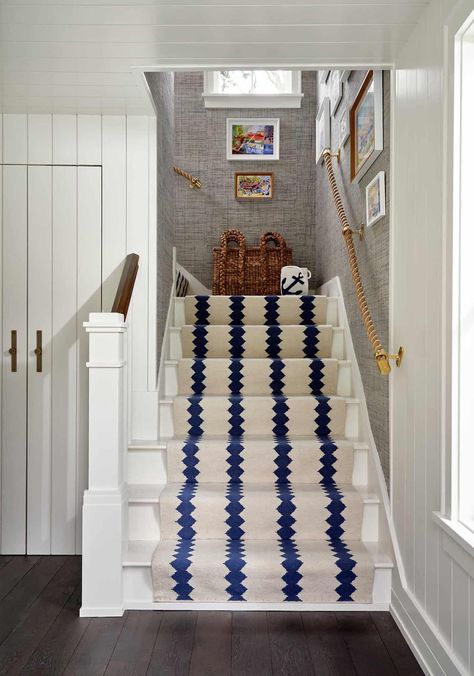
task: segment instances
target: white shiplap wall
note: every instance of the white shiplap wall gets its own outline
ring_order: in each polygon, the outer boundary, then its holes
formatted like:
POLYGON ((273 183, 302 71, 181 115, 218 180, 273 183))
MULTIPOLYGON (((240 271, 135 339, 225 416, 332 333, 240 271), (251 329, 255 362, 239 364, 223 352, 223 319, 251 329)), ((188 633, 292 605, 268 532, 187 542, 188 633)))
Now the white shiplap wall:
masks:
MULTIPOLYGON (((405 344, 406 354, 402 368, 393 371, 391 391, 392 425, 391 451, 392 504, 395 527, 406 576, 406 586, 400 579, 394 582, 393 607, 398 619, 423 658, 430 674, 474 674, 474 563, 433 520, 432 513, 442 509, 444 473, 443 446, 443 396, 446 385, 443 379, 443 263, 445 240, 444 197, 449 188, 445 147, 445 88, 452 79, 452 72, 444 72, 444 26, 455 3, 451 0, 433 0, 408 44, 397 57, 393 101, 393 167, 391 281, 392 346, 405 344)), ((461 0, 467 9, 474 10, 474 1, 461 0)))
POLYGON ((1 0, 0 5, 0 112, 150 113, 151 105, 144 88, 131 69, 161 64, 230 65, 300 64, 385 65, 393 63, 394 55, 413 29, 428 0, 300 0, 296 3, 267 0, 242 5, 234 0, 100 0, 1 0))
MULTIPOLYGON (((127 252, 137 252, 140 257, 140 266, 130 313, 130 334, 129 355, 133 376, 130 384, 131 408, 131 422, 130 433, 133 438, 157 438, 156 348, 156 118, 146 116, 106 116, 31 114, 2 114, 0 118, 0 164, 73 165, 94 165, 102 167, 102 308, 107 311, 111 308, 121 270, 121 264, 127 252)), ((78 440, 76 510, 76 552, 81 550, 81 526, 82 490, 87 480, 87 429, 80 429, 78 440)), ((87 298, 100 290, 100 279, 97 288, 82 289, 87 298)), ((49 527, 50 514, 46 514, 42 530, 49 527)), ((80 356, 85 365, 88 356, 85 349, 80 356)), ((83 214, 88 212, 85 205, 77 205, 83 214)), ((78 386, 82 390, 88 386, 84 379, 78 386)), ((88 316, 78 316, 78 323, 86 321, 88 316)), ((57 251, 56 255, 68 255, 65 251, 57 251)), ((51 489, 55 493, 54 474, 51 489)), ((41 481, 40 475, 29 479, 41 481)), ((69 496, 72 502, 74 512, 74 496, 69 496)), ((91 195, 87 189, 82 193, 91 195)))

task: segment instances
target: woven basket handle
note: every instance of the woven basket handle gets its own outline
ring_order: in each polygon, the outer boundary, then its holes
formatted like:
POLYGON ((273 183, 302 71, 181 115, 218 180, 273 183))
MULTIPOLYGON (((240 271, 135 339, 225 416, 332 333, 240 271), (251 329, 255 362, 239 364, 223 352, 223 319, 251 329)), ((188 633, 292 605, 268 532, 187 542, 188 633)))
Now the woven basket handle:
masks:
POLYGON ((222 294, 225 292, 225 281, 227 262, 227 255, 229 248, 229 242, 237 242, 239 251, 238 258, 238 271, 239 277, 240 295, 242 292, 244 277, 244 267, 246 247, 246 242, 244 234, 238 230, 227 230, 221 234, 221 245, 222 255, 220 256, 219 267, 219 293, 222 294))
POLYGON ((272 241, 275 245, 275 249, 278 253, 280 261, 280 267, 283 267, 283 252, 286 247, 286 242, 282 235, 276 232, 268 232, 261 235, 259 244, 260 250, 260 257, 263 281, 263 287, 266 288, 267 284, 268 269, 267 262, 268 243, 272 241))

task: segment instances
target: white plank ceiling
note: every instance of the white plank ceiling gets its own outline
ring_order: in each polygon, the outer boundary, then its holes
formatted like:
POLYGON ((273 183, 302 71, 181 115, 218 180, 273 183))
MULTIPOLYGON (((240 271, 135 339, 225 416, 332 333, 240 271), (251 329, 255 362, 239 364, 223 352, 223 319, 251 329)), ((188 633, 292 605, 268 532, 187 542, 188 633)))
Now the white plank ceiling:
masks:
POLYGON ((276 0, 262 0, 253 3, 249 0, 214 0, 214 4, 196 0, 0 0, 0 110, 4 112, 103 113, 151 113, 146 90, 135 69, 150 69, 159 65, 315 65, 390 66, 401 44, 407 40, 428 0, 344 0, 280 2, 276 0))

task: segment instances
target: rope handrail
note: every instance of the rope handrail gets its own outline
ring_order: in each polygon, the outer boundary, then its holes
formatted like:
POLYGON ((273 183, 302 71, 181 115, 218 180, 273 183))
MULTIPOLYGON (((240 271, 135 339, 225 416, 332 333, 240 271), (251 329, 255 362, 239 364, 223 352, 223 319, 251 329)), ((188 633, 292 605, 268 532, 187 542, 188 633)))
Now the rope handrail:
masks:
POLYGON ((333 198, 342 228, 342 233, 346 246, 349 264, 360 313, 368 338, 373 350, 375 360, 380 374, 385 375, 389 374, 391 370, 390 359, 396 359, 396 365, 400 366, 405 349, 401 346, 397 355, 389 355, 383 347, 380 341, 368 306, 362 281, 360 275, 357 256, 353 240, 353 232, 348 222, 332 166, 332 152, 326 148, 323 153, 323 157, 333 198))

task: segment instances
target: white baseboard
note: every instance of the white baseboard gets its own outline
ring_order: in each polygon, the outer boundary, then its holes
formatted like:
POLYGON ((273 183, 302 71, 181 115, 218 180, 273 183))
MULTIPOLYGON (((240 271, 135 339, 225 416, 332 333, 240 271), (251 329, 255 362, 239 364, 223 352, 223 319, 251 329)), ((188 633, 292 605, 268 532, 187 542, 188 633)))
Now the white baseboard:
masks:
POLYGON ((397 584, 392 589, 392 598, 390 606, 391 613, 400 630, 408 643, 425 674, 432 676, 469 676, 469 672, 462 666, 438 629, 419 605, 412 593, 397 584))
POLYGON ((181 602, 160 603, 150 602, 141 602, 125 601, 125 610, 139 610, 186 611, 245 611, 320 612, 387 612, 390 604, 375 604, 339 603, 317 604, 293 602, 271 603, 253 603, 238 601, 231 601, 219 603, 181 602))

